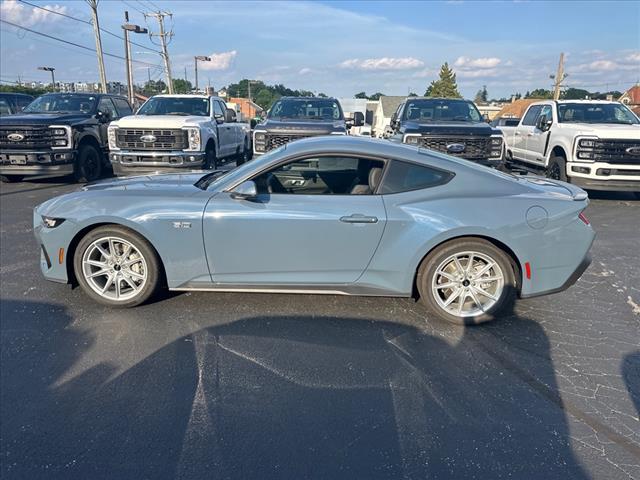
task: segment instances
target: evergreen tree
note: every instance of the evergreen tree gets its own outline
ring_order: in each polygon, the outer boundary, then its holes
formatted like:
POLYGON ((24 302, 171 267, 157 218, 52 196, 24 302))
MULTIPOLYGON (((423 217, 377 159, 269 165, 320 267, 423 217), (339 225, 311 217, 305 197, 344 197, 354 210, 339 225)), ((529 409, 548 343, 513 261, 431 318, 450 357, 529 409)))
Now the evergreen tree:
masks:
POLYGON ((476 103, 486 103, 488 100, 488 92, 485 84, 482 89, 479 90, 476 94, 474 101, 476 103))
POLYGON ((425 93, 425 97, 459 98, 462 98, 458 90, 456 80, 456 75, 446 62, 441 67, 438 80, 432 81, 425 93))

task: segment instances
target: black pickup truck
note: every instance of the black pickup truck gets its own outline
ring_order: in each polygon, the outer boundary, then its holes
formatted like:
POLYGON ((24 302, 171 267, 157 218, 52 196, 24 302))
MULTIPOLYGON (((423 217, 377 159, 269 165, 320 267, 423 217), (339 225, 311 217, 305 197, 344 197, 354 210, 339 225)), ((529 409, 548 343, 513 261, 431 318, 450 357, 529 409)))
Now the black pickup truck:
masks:
POLYGON ((292 141, 308 137, 334 134, 341 135, 346 135, 350 126, 361 126, 363 122, 362 113, 354 119, 345 119, 340 103, 335 98, 305 97, 282 97, 272 106, 264 122, 256 125, 253 134, 253 147, 254 155, 260 155, 292 141))
POLYGON ((458 99, 408 97, 398 108, 391 119, 392 136, 390 140, 437 151, 493 167, 501 167, 504 161, 504 139, 501 131, 486 123, 475 105, 470 101, 458 99))
POLYGON ((104 168, 109 168, 107 128, 111 121, 132 113, 132 108, 125 98, 119 96, 103 94, 53 93, 40 96, 26 107, 20 114, 0 117, 0 180, 5 182, 20 181, 26 176, 43 175, 74 175, 76 181, 83 182, 93 181, 100 177, 104 168))

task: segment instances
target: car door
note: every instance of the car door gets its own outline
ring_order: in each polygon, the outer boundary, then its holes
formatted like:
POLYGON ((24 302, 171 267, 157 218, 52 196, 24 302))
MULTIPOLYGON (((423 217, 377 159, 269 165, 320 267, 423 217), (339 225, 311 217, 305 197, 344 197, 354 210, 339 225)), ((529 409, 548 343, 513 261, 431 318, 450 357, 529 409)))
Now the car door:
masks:
POLYGON ((542 105, 531 105, 529 108, 517 128, 514 134, 514 139, 512 151, 514 158, 522 160, 528 161, 530 157, 527 152, 526 145, 527 138, 532 135, 535 127, 535 121, 539 114, 542 108, 542 105))
POLYGON ((107 132, 109 123, 118 119, 119 117, 118 113, 111 99, 111 98, 105 96, 100 98, 97 109, 100 113, 108 115, 105 120, 99 120, 99 126, 101 141, 102 145, 107 146, 108 144, 107 132))
POLYGON ((225 112, 226 106, 221 102, 217 100, 212 100, 212 105, 214 117, 216 121, 216 126, 218 137, 218 153, 219 157, 225 157, 231 154, 231 150, 233 147, 233 140, 230 134, 232 133, 229 128, 229 124, 225 123, 225 112))
POLYGON ((381 196, 369 191, 369 176, 381 176, 383 162, 341 155, 336 156, 295 159, 253 177, 259 194, 251 200, 235 199, 229 191, 218 194, 206 206, 203 224, 205 247, 213 281, 222 284, 307 286, 353 283, 363 274, 377 247, 386 223, 386 214, 381 196))
POLYGON ((538 120, 545 115, 547 120, 553 120, 552 115, 552 106, 549 104, 544 104, 540 110, 534 122, 534 127, 530 134, 526 136, 526 145, 527 157, 529 161, 543 166, 545 162, 546 148, 550 133, 549 130, 544 131, 538 128, 538 120))

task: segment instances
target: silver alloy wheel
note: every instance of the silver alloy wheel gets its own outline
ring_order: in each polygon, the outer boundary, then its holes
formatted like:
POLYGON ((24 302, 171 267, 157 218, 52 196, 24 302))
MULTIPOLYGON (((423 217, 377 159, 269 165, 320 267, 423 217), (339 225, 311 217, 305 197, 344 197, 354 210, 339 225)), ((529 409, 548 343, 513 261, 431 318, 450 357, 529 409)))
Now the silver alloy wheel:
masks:
POLYGON ((101 238, 93 242, 85 251, 82 258, 82 271, 87 284, 99 295, 110 300, 119 301, 125 301, 137 296, 146 284, 148 276, 148 270, 146 261, 139 249, 130 242, 121 238, 109 236, 101 238))
POLYGON ((474 251, 458 252, 448 257, 439 264, 432 279, 432 293, 439 307, 450 314, 459 317, 472 317, 487 312, 500 298, 503 292, 505 281, 504 274, 497 261, 486 254, 474 251))

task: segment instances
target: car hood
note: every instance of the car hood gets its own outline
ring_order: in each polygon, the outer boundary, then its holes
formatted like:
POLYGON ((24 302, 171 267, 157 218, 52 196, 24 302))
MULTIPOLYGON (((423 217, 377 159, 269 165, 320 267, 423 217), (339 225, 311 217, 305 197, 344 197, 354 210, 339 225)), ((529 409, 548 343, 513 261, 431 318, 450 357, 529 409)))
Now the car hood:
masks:
POLYGON ((575 135, 585 135, 596 136, 600 138, 609 138, 640 139, 640 125, 601 124, 581 124, 577 123, 573 124, 569 123, 560 123, 562 130, 573 131, 575 135))
POLYGON ((194 184, 205 175, 212 172, 197 171, 179 174, 172 173, 166 174, 144 175, 103 180, 85 185, 81 190, 95 192, 95 191, 116 190, 160 190, 167 193, 188 192, 199 190, 194 184))
POLYGON ((292 133, 327 134, 333 132, 345 132, 345 122, 341 120, 335 121, 313 121, 277 120, 270 119, 256 126, 256 130, 261 131, 267 131, 271 133, 292 133))
POLYGON ((493 134, 500 134, 499 130, 484 122, 474 123, 468 123, 456 122, 448 123, 444 122, 422 123, 407 121, 403 123, 402 133, 406 134, 417 133, 429 135, 450 135, 473 136, 489 136, 493 134))
POLYGON ((93 116, 89 114, 71 113, 64 114, 56 113, 37 113, 29 114, 22 113, 14 115, 4 116, 0 119, 0 126, 21 125, 41 125, 64 124, 70 124, 85 121, 93 116))
POLYGON ((210 120, 210 117, 200 116, 159 115, 135 115, 122 118, 111 124, 120 128, 179 128, 196 125, 210 120))

